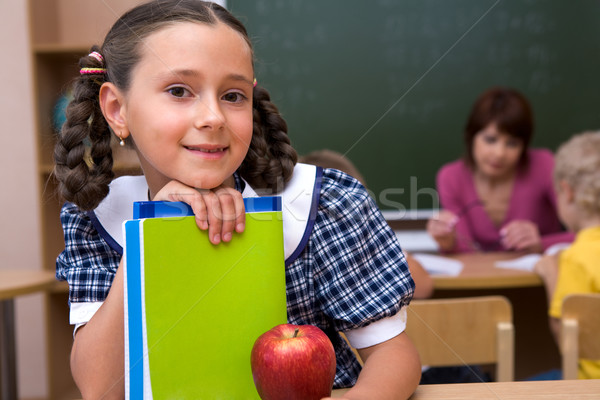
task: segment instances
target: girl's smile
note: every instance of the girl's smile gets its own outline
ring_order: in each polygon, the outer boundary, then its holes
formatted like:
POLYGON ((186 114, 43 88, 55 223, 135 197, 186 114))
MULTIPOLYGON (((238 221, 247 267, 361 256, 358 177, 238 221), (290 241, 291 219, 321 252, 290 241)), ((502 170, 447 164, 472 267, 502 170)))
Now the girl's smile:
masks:
POLYGON ((226 152, 228 148, 227 146, 211 145, 207 144, 202 144, 200 145, 184 145, 185 148, 194 154, 200 157, 205 157, 203 158, 215 160, 224 157, 226 152))

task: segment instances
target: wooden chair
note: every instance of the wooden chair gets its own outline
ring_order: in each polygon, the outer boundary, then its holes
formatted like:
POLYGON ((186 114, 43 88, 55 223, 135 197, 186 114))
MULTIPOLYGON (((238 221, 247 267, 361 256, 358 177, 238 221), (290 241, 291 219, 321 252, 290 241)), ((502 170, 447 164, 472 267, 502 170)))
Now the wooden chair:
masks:
POLYGON ((578 360, 581 358, 593 360, 600 360, 600 294, 573 294, 568 296, 562 301, 560 347, 562 358, 562 365, 563 379, 578 379, 578 360))
POLYGON ((407 333, 415 345, 420 355, 422 364, 434 367, 467 365, 496 364, 495 381, 512 381, 514 377, 514 329, 512 321, 512 308, 509 300, 502 296, 482 296, 466 298, 413 300, 408 308, 407 333))

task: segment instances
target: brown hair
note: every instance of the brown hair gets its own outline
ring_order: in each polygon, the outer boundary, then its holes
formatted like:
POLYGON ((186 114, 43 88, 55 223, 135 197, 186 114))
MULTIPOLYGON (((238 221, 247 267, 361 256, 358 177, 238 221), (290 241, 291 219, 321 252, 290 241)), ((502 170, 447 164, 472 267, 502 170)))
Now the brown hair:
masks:
MULTIPOLYGON (((246 29, 239 20, 222 7, 214 3, 195 0, 154 0, 136 7, 122 15, 109 31, 101 47, 93 46, 91 50, 102 53, 104 63, 91 56, 83 56, 78 63, 81 68, 106 68, 106 74, 83 74, 76 79, 73 85, 73 98, 66 110, 66 121, 59 135, 54 153, 55 165, 54 173, 58 181, 58 193, 66 200, 74 203, 84 210, 94 209, 108 193, 108 186, 114 176, 112 170, 113 160, 111 146, 112 135, 100 109, 99 90, 104 82, 111 82, 125 92, 131 84, 131 72, 140 59, 140 44, 145 37, 169 25, 179 22, 191 22, 211 24, 222 22, 242 35, 252 50, 246 29)), ((254 188, 277 193, 291 177, 297 158, 295 150, 291 147, 286 124, 275 105, 271 101, 267 89, 257 86, 253 90, 253 135, 248 153, 238 171, 254 188)))
POLYGON ((520 160, 520 166, 527 165, 527 150, 533 135, 534 126, 532 109, 527 99, 520 93, 514 89, 499 87, 493 87, 482 93, 474 103, 466 124, 464 138, 466 148, 465 159, 468 165, 472 167, 476 164, 473 157, 473 139, 478 133, 492 123, 495 123, 499 130, 521 140, 524 145, 520 160))

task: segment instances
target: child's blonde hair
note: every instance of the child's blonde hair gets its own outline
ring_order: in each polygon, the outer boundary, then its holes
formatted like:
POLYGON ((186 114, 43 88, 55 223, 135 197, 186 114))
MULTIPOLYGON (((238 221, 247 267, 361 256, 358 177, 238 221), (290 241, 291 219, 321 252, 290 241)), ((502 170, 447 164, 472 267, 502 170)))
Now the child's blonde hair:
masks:
POLYGON ((600 131, 595 132, 585 132, 574 136, 569 140, 560 146, 556 154, 554 177, 555 182, 565 181, 572 187, 574 192, 576 205, 583 211, 589 215, 600 215, 600 131))

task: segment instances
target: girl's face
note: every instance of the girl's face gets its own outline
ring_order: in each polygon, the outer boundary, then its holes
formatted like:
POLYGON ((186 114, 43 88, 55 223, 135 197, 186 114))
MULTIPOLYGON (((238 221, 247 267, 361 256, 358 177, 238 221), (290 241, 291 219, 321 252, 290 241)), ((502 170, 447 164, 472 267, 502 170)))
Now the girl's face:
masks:
POLYGON ((524 146, 522 140, 514 137, 507 133, 498 130, 495 123, 492 123, 486 127, 475 135, 473 141, 473 156, 477 171, 490 178, 501 178, 509 176, 513 174, 524 150, 524 146))
POLYGON ((254 72, 250 47, 239 33, 221 23, 214 25, 189 22, 170 25, 148 36, 140 45, 141 53, 140 62, 133 69, 131 86, 125 95, 124 104, 121 108, 121 114, 126 126, 125 131, 132 135, 144 173, 153 195, 171 180, 177 180, 191 187, 206 189, 214 188, 224 183, 233 187, 233 174, 243 161, 249 148, 253 130, 252 101, 254 72))

